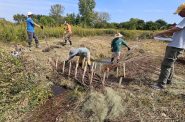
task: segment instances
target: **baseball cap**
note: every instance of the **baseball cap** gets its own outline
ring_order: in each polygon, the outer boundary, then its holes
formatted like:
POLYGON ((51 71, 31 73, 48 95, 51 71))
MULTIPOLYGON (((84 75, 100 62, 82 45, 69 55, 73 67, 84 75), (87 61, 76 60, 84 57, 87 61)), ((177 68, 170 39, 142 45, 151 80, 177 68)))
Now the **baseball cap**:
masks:
POLYGON ((179 14, 184 8, 185 10, 185 3, 184 3, 179 6, 174 14, 179 14))

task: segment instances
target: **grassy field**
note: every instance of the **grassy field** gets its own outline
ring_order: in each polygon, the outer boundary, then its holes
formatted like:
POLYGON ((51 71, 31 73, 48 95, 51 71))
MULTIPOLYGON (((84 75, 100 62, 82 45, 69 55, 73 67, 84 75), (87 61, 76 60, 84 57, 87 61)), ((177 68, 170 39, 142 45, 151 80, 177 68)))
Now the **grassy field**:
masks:
MULTIPOLYGON (((68 55, 68 51, 72 48, 78 47, 83 44, 90 49, 93 59, 111 58, 110 45, 113 36, 107 35, 105 36, 95 36, 87 37, 73 36, 73 45, 72 47, 68 45, 64 47, 54 49, 49 52, 41 52, 46 46, 45 40, 41 40, 42 49, 37 49, 33 47, 31 52, 26 46, 21 58, 17 59, 12 57, 9 52, 14 49, 12 44, 0 42, 0 59, 1 73, 0 77, 1 81, 0 86, 1 90, 0 95, 0 121, 16 121, 37 122, 54 121, 59 122, 66 121, 64 122, 87 121, 100 121, 98 122, 108 121, 173 121, 171 120, 182 122, 184 121, 185 109, 185 64, 177 61, 175 73, 174 83, 165 90, 161 91, 155 91, 148 85, 156 82, 159 74, 161 62, 164 54, 166 43, 152 40, 131 40, 127 43, 132 47, 133 52, 129 59, 136 58, 133 62, 127 64, 126 73, 127 78, 133 78, 123 80, 123 88, 107 87, 101 91, 97 90, 87 90, 71 79, 65 79, 52 70, 50 65, 48 63, 48 58, 59 58, 59 61, 64 61, 68 55), (69 89, 57 96, 54 96, 50 87, 55 83, 59 84, 68 88, 69 89), (146 71, 140 70, 140 68, 149 67, 152 66, 156 70, 150 74, 146 71), (142 60, 137 59, 136 57, 143 57, 147 55, 147 59, 143 58, 142 60), (146 61, 148 63, 142 63, 146 61)), ((62 38, 47 38, 50 45, 56 45, 61 41, 63 41, 62 38)))

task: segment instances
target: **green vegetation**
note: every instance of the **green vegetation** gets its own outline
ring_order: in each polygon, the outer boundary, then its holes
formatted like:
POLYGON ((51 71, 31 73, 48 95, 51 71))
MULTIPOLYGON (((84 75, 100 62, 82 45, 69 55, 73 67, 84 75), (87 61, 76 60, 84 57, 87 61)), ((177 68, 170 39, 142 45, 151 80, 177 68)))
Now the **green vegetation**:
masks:
MULTIPOLYGON (((77 26, 73 26, 73 35, 76 35, 82 37, 90 36, 105 35, 109 34, 110 35, 114 35, 117 31, 123 34, 127 40, 147 39, 153 38, 152 37, 155 32, 151 31, 133 30, 115 29, 102 29, 84 28, 77 26)), ((16 25, 15 24, 4 21, 0 21, 0 40, 6 42, 17 41, 21 42, 25 42, 27 39, 26 25, 22 24, 16 25)), ((36 29, 36 33, 40 39, 44 38, 44 36, 49 37, 54 37, 58 38, 63 37, 64 30, 64 26, 59 26, 61 27, 45 27, 44 31, 38 28, 36 29)))
POLYGON ((13 57, 2 50, 0 50, 0 89, 1 87, 0 94, 0 121, 10 121, 14 120, 15 122, 16 117, 20 119, 22 115, 26 112, 31 110, 36 106, 45 101, 51 94, 49 87, 44 81, 38 79, 37 75, 38 75, 35 70, 39 70, 37 69, 33 69, 34 64, 33 64, 26 59, 18 59, 13 57))

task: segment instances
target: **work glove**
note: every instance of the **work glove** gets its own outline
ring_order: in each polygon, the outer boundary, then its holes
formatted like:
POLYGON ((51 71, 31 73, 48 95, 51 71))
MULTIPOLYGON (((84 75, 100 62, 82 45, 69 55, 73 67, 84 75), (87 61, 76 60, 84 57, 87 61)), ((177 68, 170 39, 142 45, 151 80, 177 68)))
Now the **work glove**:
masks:
POLYGON ((43 29, 44 28, 41 24, 40 28, 43 29))
POLYGON ((129 52, 131 50, 129 46, 128 49, 129 52))

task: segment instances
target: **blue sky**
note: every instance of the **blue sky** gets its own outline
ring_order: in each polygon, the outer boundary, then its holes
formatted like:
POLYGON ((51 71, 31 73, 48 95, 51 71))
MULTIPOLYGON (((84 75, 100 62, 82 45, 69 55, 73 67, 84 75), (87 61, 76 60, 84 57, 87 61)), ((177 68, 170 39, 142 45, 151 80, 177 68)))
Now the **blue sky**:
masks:
MULTIPOLYGON (((185 2, 185 1, 181 0, 95 0, 96 2, 96 6, 95 11, 107 12, 109 13, 111 18, 110 22, 122 22, 127 21, 131 18, 138 18, 142 19, 146 21, 154 21, 158 19, 162 19, 168 22, 169 23, 174 23, 174 22, 178 23, 181 19, 179 16, 175 15, 172 14, 181 3, 185 2)), ((21 13, 26 15, 27 11, 31 11, 36 14, 41 14, 48 15, 50 10, 51 5, 58 4, 62 4, 65 8, 64 15, 67 13, 78 13, 78 0, 0 0, 0 18, 5 18, 8 20, 12 21, 13 17, 12 16, 17 13, 21 13)))

